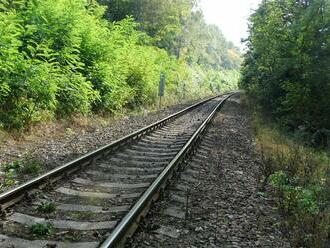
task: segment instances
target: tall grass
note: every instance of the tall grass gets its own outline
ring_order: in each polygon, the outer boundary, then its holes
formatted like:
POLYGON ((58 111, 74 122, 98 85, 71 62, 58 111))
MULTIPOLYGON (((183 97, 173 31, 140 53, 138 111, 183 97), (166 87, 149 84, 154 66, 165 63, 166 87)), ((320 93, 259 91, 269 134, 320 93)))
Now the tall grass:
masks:
POLYGON ((262 165, 261 187, 265 190, 266 188, 270 190, 274 198, 279 211, 282 215, 284 220, 281 226, 286 230, 290 237, 294 247, 327 247, 329 244, 330 220, 330 208, 329 204, 330 196, 330 153, 326 151, 316 150, 300 143, 294 138, 269 121, 267 119, 248 99, 244 98, 243 100, 251 110, 251 117, 256 146, 261 155, 262 165))

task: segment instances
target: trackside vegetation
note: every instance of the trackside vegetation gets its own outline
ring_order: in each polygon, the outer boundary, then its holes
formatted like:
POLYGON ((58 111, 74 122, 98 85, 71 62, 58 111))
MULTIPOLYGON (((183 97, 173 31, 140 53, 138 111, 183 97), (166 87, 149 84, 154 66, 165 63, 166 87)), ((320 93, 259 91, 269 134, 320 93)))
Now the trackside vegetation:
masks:
MULTIPOLYGON (((252 114, 253 126, 257 148, 261 154, 262 170, 263 174, 260 181, 262 191, 268 188, 273 195, 275 203, 284 219, 280 224, 282 229, 287 235, 292 242, 293 247, 327 247, 330 228, 330 210, 329 205, 330 197, 330 153, 326 151, 316 150, 297 141, 296 138, 283 132, 279 126, 273 123, 259 112, 255 108, 252 114)), ((254 109, 250 103, 250 109, 254 109)))
POLYGON ((92 114, 115 114, 130 109, 155 103, 157 96, 158 84, 161 72, 166 75, 166 99, 173 102, 178 100, 195 98, 235 88, 239 77, 238 67, 241 59, 239 52, 231 43, 227 42, 218 28, 205 24, 202 14, 196 7, 194 1, 176 0, 176 4, 164 4, 165 1, 142 1, 139 6, 146 9, 143 17, 128 7, 137 1, 111 1, 77 0, 5 0, 0 2, 0 128, 22 130, 37 122, 59 118, 67 118, 77 114, 85 115, 92 114))
MULTIPOLYGON (((330 66, 330 2, 326 0, 264 0, 258 9, 250 18, 250 25, 249 36, 247 40, 248 51, 245 56, 242 73, 241 87, 248 91, 262 107, 264 112, 268 113, 290 131, 297 131, 303 133, 313 133, 322 132, 326 135, 326 129, 330 130, 330 66)), ((323 147, 325 142, 320 142, 323 147)))
POLYGON ((270 188, 283 219, 282 227, 290 238, 294 247, 328 247, 330 230, 330 75, 330 2, 326 0, 263 0, 259 7, 250 18, 249 29, 249 36, 247 40, 248 51, 245 55, 242 70, 242 78, 239 85, 247 92, 249 107, 252 112, 253 125, 256 136, 256 143, 262 155, 263 174, 262 185, 270 188))

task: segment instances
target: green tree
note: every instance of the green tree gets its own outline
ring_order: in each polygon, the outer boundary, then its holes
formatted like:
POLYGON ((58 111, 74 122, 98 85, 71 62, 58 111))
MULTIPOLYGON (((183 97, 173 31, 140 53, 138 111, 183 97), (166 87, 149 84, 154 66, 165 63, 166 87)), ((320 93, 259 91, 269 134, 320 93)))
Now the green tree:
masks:
POLYGON ((243 76, 241 86, 249 91, 263 107, 265 111, 269 112, 292 130, 302 126, 313 132, 318 129, 325 128, 330 129, 330 114, 329 110, 330 102, 330 76, 329 72, 330 56, 329 28, 330 20, 330 2, 323 0, 304 1, 288 0, 283 1, 275 0, 264 0, 257 11, 250 17, 250 33, 247 43, 249 50, 246 55, 242 72, 243 76))
POLYGON ((20 129, 28 127, 34 123, 45 119, 69 117, 75 114, 106 113, 114 113, 156 102, 159 76, 165 72, 167 80, 167 100, 176 101, 185 97, 192 98, 218 92, 227 75, 236 80, 234 73, 217 72, 223 69, 236 68, 237 51, 224 38, 219 29, 205 24, 202 15, 195 10, 197 4, 192 0, 173 0, 169 1, 151 0, 134 1, 130 0, 115 0, 99 1, 105 5, 101 5, 95 0, 16 0, 12 1, 1 1, 0 6, 0 126, 9 129, 20 129), (199 15, 194 23, 192 19, 199 15), (230 49, 232 57, 228 56, 230 49), (198 41, 198 36, 203 38, 198 41), (196 35, 190 34, 196 31, 196 35))

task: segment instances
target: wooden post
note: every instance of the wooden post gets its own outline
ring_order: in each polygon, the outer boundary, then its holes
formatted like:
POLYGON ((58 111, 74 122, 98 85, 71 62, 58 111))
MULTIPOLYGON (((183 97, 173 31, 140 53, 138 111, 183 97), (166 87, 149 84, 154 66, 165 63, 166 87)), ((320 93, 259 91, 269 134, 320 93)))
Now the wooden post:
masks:
POLYGON ((166 80, 164 72, 163 74, 162 72, 160 76, 159 87, 158 95, 159 97, 159 109, 161 108, 162 100, 163 95, 164 97, 165 86, 165 82, 166 80))

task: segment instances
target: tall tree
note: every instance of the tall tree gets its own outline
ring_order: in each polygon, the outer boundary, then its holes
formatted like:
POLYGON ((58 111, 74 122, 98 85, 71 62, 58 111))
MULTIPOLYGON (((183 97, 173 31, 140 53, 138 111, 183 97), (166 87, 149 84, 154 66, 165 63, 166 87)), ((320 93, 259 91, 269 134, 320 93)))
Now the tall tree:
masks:
POLYGON ((250 92, 259 101, 266 111, 271 112, 273 116, 279 118, 290 128, 295 129, 300 125, 313 131, 323 128, 330 128, 330 52, 330 2, 326 0, 264 0, 257 11, 250 17, 250 34, 247 43, 249 50, 245 56, 245 60, 242 72, 243 72, 242 86, 250 92))
POLYGON ((239 51, 231 43, 227 42, 219 28, 213 25, 206 25, 202 11, 198 9, 198 0, 170 0, 166 1, 160 0, 100 0, 100 2, 108 7, 106 17, 112 21, 116 21, 120 20, 128 15, 132 15, 140 24, 140 28, 148 33, 153 39, 155 45, 166 50, 177 57, 185 60, 191 64, 196 64, 217 69, 221 68, 232 69, 237 69, 241 62, 239 51))

